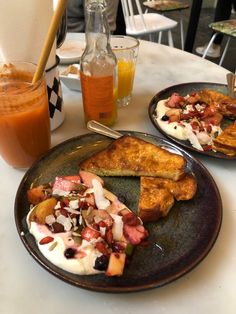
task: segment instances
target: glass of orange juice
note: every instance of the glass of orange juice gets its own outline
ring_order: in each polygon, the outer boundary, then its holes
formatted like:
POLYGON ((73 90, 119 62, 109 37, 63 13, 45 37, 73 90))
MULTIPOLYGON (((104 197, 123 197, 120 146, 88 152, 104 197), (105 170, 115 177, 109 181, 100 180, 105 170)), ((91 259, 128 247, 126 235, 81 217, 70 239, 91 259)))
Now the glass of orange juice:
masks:
POLYGON ((118 95, 117 102, 120 107, 126 106, 130 103, 132 95, 136 63, 137 58, 138 54, 139 45, 139 41, 135 38, 128 36, 119 35, 115 36, 111 36, 111 47, 117 58, 118 70, 118 95))
POLYGON ((36 84, 31 84, 32 78, 36 68, 34 64, 24 62, 0 63, 0 156, 10 165, 17 168, 27 168, 50 148, 51 140, 48 100, 45 79, 43 76, 36 84))

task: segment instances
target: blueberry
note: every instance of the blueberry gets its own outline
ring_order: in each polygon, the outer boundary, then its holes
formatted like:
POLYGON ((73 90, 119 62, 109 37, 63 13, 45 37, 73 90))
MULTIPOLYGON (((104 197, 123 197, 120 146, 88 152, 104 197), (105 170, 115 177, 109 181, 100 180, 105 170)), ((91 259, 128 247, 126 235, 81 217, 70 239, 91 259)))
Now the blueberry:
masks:
POLYGON ((74 258, 76 251, 72 248, 67 248, 64 253, 65 257, 68 259, 74 258))
POLYGON ((166 115, 162 116, 161 120, 164 121, 168 121, 169 119, 170 118, 166 115))
POLYGON ((109 260, 108 256, 104 255, 100 255, 102 256, 96 258, 94 268, 95 269, 102 271, 107 269, 109 260))

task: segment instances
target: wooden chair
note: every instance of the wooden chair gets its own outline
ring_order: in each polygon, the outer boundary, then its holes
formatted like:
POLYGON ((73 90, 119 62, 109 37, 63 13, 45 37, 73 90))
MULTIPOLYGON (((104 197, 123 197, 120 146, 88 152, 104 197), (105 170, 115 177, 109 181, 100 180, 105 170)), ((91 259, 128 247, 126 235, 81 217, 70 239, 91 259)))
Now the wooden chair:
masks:
MULTIPOLYGON (((126 27, 126 34, 129 35, 139 37, 143 35, 149 35, 149 40, 154 40, 153 35, 161 32, 166 31, 168 35, 168 42, 169 46, 173 46, 173 40, 172 36, 171 29, 177 26, 177 22, 162 15, 157 13, 143 13, 141 5, 139 0, 121 0, 122 6, 126 27)), ((161 36, 159 36, 158 42, 161 43, 161 36)))

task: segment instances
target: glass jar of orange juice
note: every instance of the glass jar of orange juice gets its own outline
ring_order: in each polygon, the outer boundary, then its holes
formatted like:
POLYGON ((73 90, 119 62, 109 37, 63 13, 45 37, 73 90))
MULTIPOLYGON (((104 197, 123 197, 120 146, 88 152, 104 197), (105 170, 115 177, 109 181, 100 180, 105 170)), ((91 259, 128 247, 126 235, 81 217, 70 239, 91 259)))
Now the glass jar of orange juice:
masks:
POLYGON ((31 84, 32 79, 36 68, 34 64, 23 62, 14 62, 10 63, 0 63, 0 156, 10 165, 17 168, 27 168, 50 148, 51 140, 49 111, 46 85, 44 77, 34 84, 31 84))

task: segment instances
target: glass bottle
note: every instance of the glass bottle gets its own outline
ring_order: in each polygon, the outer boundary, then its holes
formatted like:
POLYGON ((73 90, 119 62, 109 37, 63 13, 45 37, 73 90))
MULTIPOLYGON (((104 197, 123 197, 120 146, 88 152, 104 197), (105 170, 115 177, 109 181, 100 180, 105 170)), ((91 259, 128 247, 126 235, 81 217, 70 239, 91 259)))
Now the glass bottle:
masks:
POLYGON ((86 0, 86 30, 85 34, 86 40, 86 48, 81 58, 80 67, 80 72, 83 102, 85 121, 94 120, 109 126, 115 123, 117 116, 117 107, 116 103, 117 99, 117 63, 116 58, 110 46, 110 33, 105 11, 106 9, 106 4, 104 0, 86 0))

